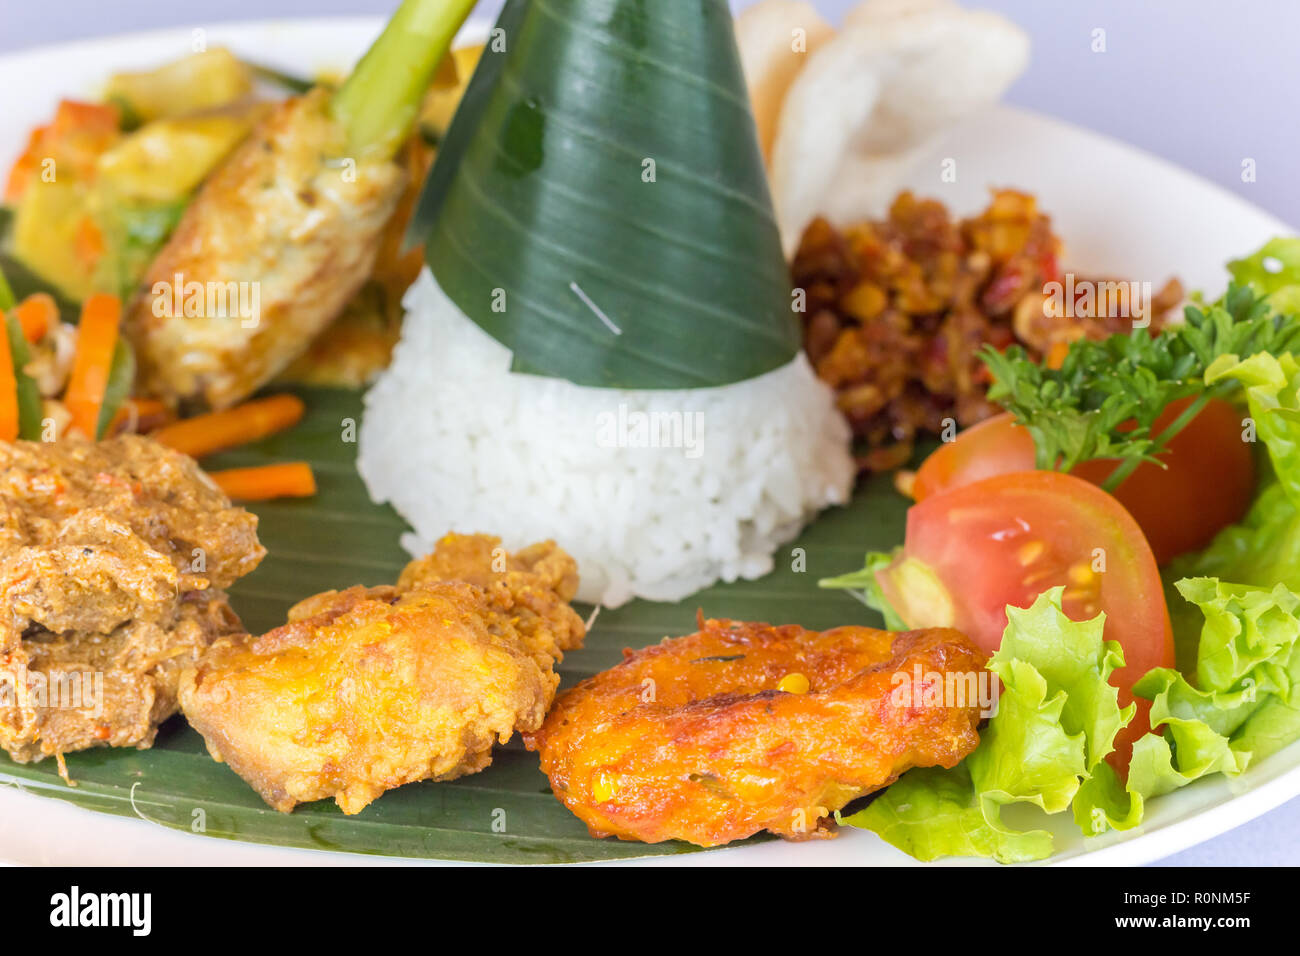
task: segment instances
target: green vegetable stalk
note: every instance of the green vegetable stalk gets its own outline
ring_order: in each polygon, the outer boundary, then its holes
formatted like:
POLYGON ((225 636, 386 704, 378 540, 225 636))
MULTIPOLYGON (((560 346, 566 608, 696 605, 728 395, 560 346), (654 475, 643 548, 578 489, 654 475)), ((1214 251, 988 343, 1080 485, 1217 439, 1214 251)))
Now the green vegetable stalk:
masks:
MULTIPOLYGON (((7 336, 14 377, 16 384, 19 419, 18 438, 25 440, 41 440, 43 406, 37 383, 24 371, 30 359, 30 353, 20 324, 15 313, 0 307, 4 327, 1 333, 7 336)), ((5 295, 12 296, 2 277, 0 278, 0 304, 4 301, 5 295)))
POLYGON ((333 117, 346 131, 349 154, 359 158, 392 158, 412 128, 426 90, 461 25, 474 7, 476 0, 404 0, 386 27, 341 88, 334 95, 331 105, 333 117))
POLYGON ((0 313, 13 308, 16 304, 15 298, 11 288, 4 274, 3 270, 0 270, 0 313))
MULTIPOLYGON (((1227 397, 1231 390, 1223 390, 1220 396, 1207 391, 1202 393, 1185 408, 1153 441, 1152 455, 1168 447, 1170 441, 1197 417, 1213 397, 1227 397)), ((1144 459, 1131 456, 1115 469, 1100 486, 1111 494, 1132 474, 1144 459)))

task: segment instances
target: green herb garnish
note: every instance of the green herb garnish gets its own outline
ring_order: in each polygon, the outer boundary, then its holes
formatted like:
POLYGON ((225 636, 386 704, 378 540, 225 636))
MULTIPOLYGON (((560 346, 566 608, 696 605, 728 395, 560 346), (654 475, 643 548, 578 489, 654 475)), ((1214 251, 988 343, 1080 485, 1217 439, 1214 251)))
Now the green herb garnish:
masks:
POLYGON ((1067 471, 1091 459, 1118 459, 1120 463, 1101 487, 1113 492, 1144 460, 1158 462, 1157 455, 1213 398, 1230 396, 1241 388, 1236 380, 1207 384, 1204 373, 1221 356, 1251 356, 1262 352, 1280 354, 1295 350, 1300 339, 1300 319, 1276 313, 1267 297, 1248 286, 1232 284, 1220 302, 1186 307, 1184 324, 1171 326, 1153 335, 1146 328, 1098 341, 1083 339, 1073 343, 1059 369, 1051 369, 1031 359, 1023 348, 1014 346, 1001 353, 989 346, 980 355, 995 379, 988 398, 1012 412, 1035 440, 1038 468, 1067 471), (1178 417, 1158 434, 1151 434, 1154 423, 1173 401, 1194 399, 1178 417))

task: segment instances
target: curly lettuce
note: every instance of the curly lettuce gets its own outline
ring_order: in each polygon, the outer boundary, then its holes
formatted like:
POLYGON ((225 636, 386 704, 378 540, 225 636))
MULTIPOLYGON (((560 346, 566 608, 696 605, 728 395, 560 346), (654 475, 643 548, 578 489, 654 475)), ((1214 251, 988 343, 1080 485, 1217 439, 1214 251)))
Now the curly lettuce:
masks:
MULTIPOLYGON (((1001 818, 1004 806, 1026 803, 1052 815, 1069 809, 1080 791, 1104 793, 1092 780, 1110 770, 1103 760, 1113 750, 1116 733, 1133 718, 1135 707, 1119 708, 1117 690, 1107 682, 1110 674, 1124 663, 1118 643, 1103 640, 1104 614, 1086 622, 1073 622, 1061 609, 1062 587, 1045 592, 1027 609, 1010 607, 1001 647, 987 665, 1003 684, 996 712, 981 737, 980 745, 957 769, 911 771, 862 810, 841 818, 843 824, 871 830, 893 845, 923 860, 950 855, 985 855, 1004 863, 1044 858, 1052 852, 1052 836, 1047 830, 1015 830, 1001 818)), ((1113 819, 1122 823, 1124 815, 1117 811, 1113 819)))
POLYGON ((1179 581, 1178 591, 1203 619, 1194 683, 1174 669, 1154 669, 1134 687, 1135 694, 1151 701, 1151 731, 1136 742, 1126 784, 1106 761, 1118 731, 1132 720, 1135 707, 1120 708, 1109 675, 1124 664, 1119 645, 1103 640, 1104 615, 1089 621, 1075 622, 1061 611, 1061 588, 1046 592, 1028 609, 1008 608, 1008 624, 1001 647, 987 665, 1002 680, 1003 692, 978 748, 956 769, 911 771, 862 810, 840 819, 845 824, 871 830, 893 845, 924 861, 954 855, 987 857, 1006 863, 1041 859, 1052 853, 1052 835, 1044 829, 1016 830, 1002 821, 1002 809, 1012 803, 1029 804, 1050 815, 1068 810, 1087 837, 1140 824, 1147 801, 1215 772, 1232 776, 1300 737, 1300 596, 1280 584, 1268 590, 1201 578, 1179 581))
POLYGON ((1235 282, 1250 286, 1255 292, 1267 295, 1270 303, 1277 311, 1287 313, 1300 313, 1300 238, 1274 238, 1251 256, 1229 262, 1227 268, 1235 282))
POLYGON ((1300 597, 1280 583, 1270 589, 1228 584, 1207 577, 1178 581, 1177 589, 1204 617, 1194 685, 1179 670, 1155 669, 1135 684, 1134 693, 1152 701, 1151 720, 1154 732, 1136 741, 1128 788, 1147 797, 1167 793, 1211 773, 1237 774, 1300 736, 1300 597))
POLYGON ((1300 365, 1292 354, 1286 353, 1276 356, 1262 351, 1244 360, 1232 355, 1221 356, 1208 367, 1205 374, 1206 384, 1211 386, 1227 380, 1235 381, 1243 387, 1256 437, 1264 443, 1277 480, 1294 503, 1300 503, 1300 365))
POLYGON ((1204 551, 1179 558, 1166 569, 1165 577, 1180 669, 1190 673, 1195 668, 1201 621, 1193 602, 1181 600, 1174 583, 1185 578, 1213 578, 1253 587, 1270 588, 1279 583, 1300 594, 1300 363, 1290 354, 1275 356, 1261 352, 1243 361, 1228 355, 1211 364, 1205 376, 1210 384, 1234 380, 1242 386, 1255 436, 1265 447, 1271 474, 1263 482, 1244 520, 1220 532, 1204 551))

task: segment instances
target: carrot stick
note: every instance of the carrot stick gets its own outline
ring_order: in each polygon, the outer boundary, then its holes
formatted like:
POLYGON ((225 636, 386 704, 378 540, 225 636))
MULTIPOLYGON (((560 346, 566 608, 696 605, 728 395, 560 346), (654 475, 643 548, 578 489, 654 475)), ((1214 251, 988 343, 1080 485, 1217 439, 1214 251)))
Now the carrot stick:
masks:
POLYGON ((282 394, 242 404, 230 409, 202 415, 170 424, 154 432, 152 437, 162 444, 196 458, 261 439, 296 424, 303 416, 304 404, 298 397, 290 394, 282 394))
POLYGON ((102 231, 92 216, 86 216, 80 222, 74 235, 74 249, 80 261, 88 270, 92 270, 104 254, 106 247, 105 239, 102 231))
POLYGON ((20 422, 17 381, 14 370, 8 334, 0 328, 0 441, 11 442, 18 439, 20 422))
POLYGON ((210 472, 209 476, 229 498, 245 501, 259 501, 282 497, 308 497, 316 494, 317 486, 310 465, 304 462, 294 462, 255 467, 230 469, 210 472))
POLYGON ((87 299, 82 308, 73 367, 63 402, 72 417, 72 425, 93 441, 96 437, 99 416, 110 374, 114 352, 117 344, 121 313, 121 304, 117 297, 105 294, 95 294, 87 299))
POLYGON ((95 160, 119 134, 119 110, 115 105, 90 103, 65 100, 59 104, 53 122, 32 129, 25 150, 11 169, 4 192, 4 203, 17 203, 38 178, 38 171, 47 158, 58 157, 60 172, 67 161, 78 177, 85 177, 92 172, 95 160))
POLYGON ((116 435, 124 431, 140 434, 160 427, 169 422, 172 417, 166 405, 159 400, 147 398, 127 398, 115 414, 107 432, 108 436, 116 435))
POLYGON ((40 341, 58 319, 58 308, 54 298, 47 293, 35 293, 16 306, 15 312, 24 334, 26 341, 34 343, 40 341))
POLYGON ((29 136, 27 146, 10 171, 4 194, 4 202, 14 204, 18 202, 35 179, 40 162, 42 150, 41 144, 50 126, 41 126, 33 129, 29 136))

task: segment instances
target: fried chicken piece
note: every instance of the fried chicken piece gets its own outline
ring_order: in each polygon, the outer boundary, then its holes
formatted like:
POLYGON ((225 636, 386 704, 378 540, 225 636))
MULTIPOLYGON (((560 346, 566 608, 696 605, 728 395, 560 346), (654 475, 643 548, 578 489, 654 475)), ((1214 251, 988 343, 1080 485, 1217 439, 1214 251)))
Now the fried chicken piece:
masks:
POLYGON ((482 770, 490 763, 493 743, 507 741, 516 730, 538 729, 560 681, 552 665, 567 650, 581 645, 583 622, 567 603, 576 591, 576 564, 550 541, 508 556, 493 537, 448 535, 432 555, 407 567, 396 587, 355 588, 308 597, 289 612, 289 623, 261 637, 220 640, 181 680, 182 708, 216 760, 225 761, 274 808, 288 812, 298 803, 333 797, 346 814, 355 814, 388 789, 424 779, 447 780, 482 770))
POLYGON ((707 619, 697 633, 625 655, 624 662, 582 682, 560 696, 540 730, 524 736, 528 748, 537 751, 557 798, 586 824, 593 836, 650 842, 677 839, 708 847, 742 839, 764 830, 792 839, 832 835, 830 815, 853 799, 888 785, 910 767, 954 766, 977 746, 980 705, 976 693, 936 705, 917 687, 910 695, 899 692, 919 677, 923 686, 953 676, 961 689, 984 669, 985 655, 956 630, 932 629, 897 634, 863 627, 844 627, 820 633, 794 627, 707 619))
POLYGON ((541 666, 548 667, 549 661, 562 659, 564 651, 580 645, 584 633, 580 621, 569 605, 577 593, 579 580, 577 563, 551 541, 536 543, 509 555, 496 537, 451 533, 440 539, 432 553, 407 565, 399 579, 398 588, 412 588, 428 582, 462 580, 484 589, 499 607, 512 606, 517 619, 514 624, 521 640, 541 666))
POLYGON ((123 325, 139 356, 142 387, 171 404, 198 402, 222 409, 246 397, 289 365, 342 311, 372 273, 384 228, 402 195, 408 176, 399 164, 386 159, 346 157, 345 131, 330 115, 328 90, 318 89, 277 106, 204 185, 142 281, 141 292, 128 309, 123 325), (226 296, 227 308, 190 309, 178 314, 174 304, 179 281, 184 302, 194 282, 206 298, 214 288, 226 296), (255 283, 257 316, 238 316, 228 300, 237 283, 255 283))
POLYGON ((0 443, 0 747, 21 763, 95 746, 151 746, 159 723, 176 712, 178 673, 217 637, 240 629, 222 590, 257 566, 265 552, 256 538, 257 517, 232 505, 189 458, 140 436, 125 436, 98 443, 74 441, 0 443))

